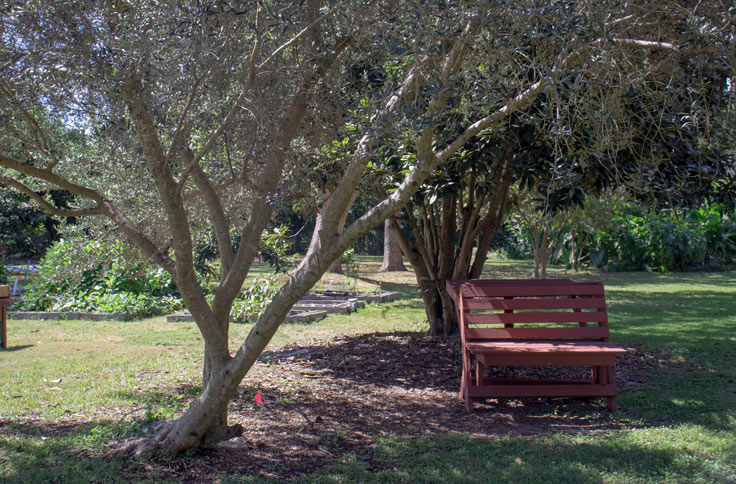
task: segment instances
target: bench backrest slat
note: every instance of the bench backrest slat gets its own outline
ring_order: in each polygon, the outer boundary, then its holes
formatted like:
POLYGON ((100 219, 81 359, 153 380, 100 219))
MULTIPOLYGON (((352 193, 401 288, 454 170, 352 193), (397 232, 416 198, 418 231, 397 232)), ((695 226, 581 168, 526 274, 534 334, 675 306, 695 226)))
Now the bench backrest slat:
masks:
POLYGON ((588 327, 552 327, 498 328, 482 328, 470 327, 465 329, 466 339, 470 340, 509 339, 601 339, 609 337, 608 328, 595 326, 588 327))
POLYGON ((510 313, 499 313, 495 314, 487 313, 466 313, 465 318, 466 325, 481 324, 520 324, 543 323, 607 323, 607 314, 604 312, 540 312, 510 313))
POLYGON ((584 297, 582 298, 523 298, 466 298, 464 304, 464 309, 469 310, 539 310, 546 309, 550 310, 555 309, 605 309, 606 305, 604 297, 584 297))

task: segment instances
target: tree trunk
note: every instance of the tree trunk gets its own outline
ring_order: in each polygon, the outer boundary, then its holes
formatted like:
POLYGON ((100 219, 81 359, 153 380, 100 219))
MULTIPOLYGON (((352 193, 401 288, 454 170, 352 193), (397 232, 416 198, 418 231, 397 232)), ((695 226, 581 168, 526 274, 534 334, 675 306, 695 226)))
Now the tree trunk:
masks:
MULTIPOLYGON (((323 219, 331 203, 332 193, 324 190, 319 192, 318 199, 320 207, 316 217, 315 227, 308 252, 313 252, 318 242, 318 237, 317 235, 323 224, 323 219)), ((357 189, 353 194, 349 203, 345 209, 338 224, 337 231, 338 236, 343 233, 348 214, 360 192, 357 189)), ((342 267, 340 258, 338 257, 328 267, 327 271, 340 274, 344 273, 342 267)), ((304 263, 304 259, 299 265, 297 269, 301 268, 304 263)))
POLYGON ((530 229, 533 235, 534 253, 534 259, 533 278, 536 279, 540 278, 541 254, 542 247, 541 246, 541 234, 537 226, 531 226, 530 229))
POLYGON ((378 270, 381 272, 391 272, 406 271, 403 261, 401 246, 391 228, 391 224, 389 219, 384 220, 384 253, 382 267, 378 270))
POLYGON ((543 231, 543 238, 541 246, 542 251, 541 268, 541 278, 546 280, 547 276, 547 262, 549 258, 550 253, 550 249, 548 245, 549 229, 549 225, 545 224, 543 231))
POLYGON ((392 218, 389 223, 403 252, 407 257, 413 269, 425 307, 429 328, 429 335, 450 335, 455 333, 457 329, 457 321, 451 299, 445 289, 445 280, 435 280, 432 270, 425 262, 425 258, 416 240, 409 242, 399 228, 396 219, 392 218))
POLYGON ((334 261, 333 261, 331 265, 329 266, 328 271, 329 272, 340 274, 344 274, 344 272, 342 268, 341 260, 342 259, 338 258, 334 261))

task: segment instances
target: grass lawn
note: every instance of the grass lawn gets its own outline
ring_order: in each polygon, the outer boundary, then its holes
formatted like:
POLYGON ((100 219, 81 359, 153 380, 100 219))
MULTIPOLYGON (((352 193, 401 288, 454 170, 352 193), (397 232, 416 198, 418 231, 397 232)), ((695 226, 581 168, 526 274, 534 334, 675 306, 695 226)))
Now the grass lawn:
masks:
MULTIPOLYGON (((493 401, 479 405, 472 416, 465 415, 456 392, 459 379, 456 341, 423 337, 427 325, 412 273, 379 274, 380 259, 360 256, 360 276, 356 283, 359 290, 399 290, 404 298, 391 304, 371 305, 351 315, 334 315, 310 325, 283 324, 264 356, 245 379, 231 407, 231 417, 246 426, 246 434, 231 446, 217 451, 204 450, 170 460, 105 457, 108 442, 146 433, 155 422, 181 414, 198 391, 202 341, 192 323, 167 323, 163 317, 127 323, 63 321, 8 321, 9 349, 0 352, 0 482, 80 482, 281 482, 286 479, 304 483, 383 482, 471 483, 736 483, 736 272, 659 274, 637 273, 571 273, 554 268, 549 275, 605 281, 612 339, 630 350, 620 363, 619 412, 611 417, 602 401, 547 399, 493 401), (266 402, 262 408, 252 401, 255 391, 262 390, 266 402)), ((529 277, 530 263, 492 259, 486 266, 486 277, 529 277)), ((233 349, 244 339, 250 325, 234 324, 231 331, 233 349)), ((316 288, 341 286, 345 276, 329 275, 316 288)))

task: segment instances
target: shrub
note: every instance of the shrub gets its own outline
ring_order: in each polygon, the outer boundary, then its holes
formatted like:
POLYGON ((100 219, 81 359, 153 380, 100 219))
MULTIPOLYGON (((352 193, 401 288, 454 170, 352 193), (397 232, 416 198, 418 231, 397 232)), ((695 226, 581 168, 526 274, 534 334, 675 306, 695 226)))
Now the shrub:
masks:
POLYGON ((597 231, 589 248, 590 260, 596 265, 612 270, 654 270, 665 272, 678 269, 682 270, 696 264, 702 264, 710 260, 727 263, 736 258, 736 226, 728 214, 718 207, 709 207, 705 206, 679 215, 663 212, 644 212, 632 210, 614 217, 614 228, 608 231, 597 231))
POLYGON ((50 248, 39 264, 39 271, 16 306, 26 310, 83 311, 108 312, 126 312, 138 317, 166 314, 183 307, 172 279, 166 271, 140 262, 130 262, 133 256, 128 245, 120 241, 102 242, 73 239, 59 241, 50 248))
POLYGON ((246 322, 253 318, 257 318, 261 316, 272 299, 278 290, 279 286, 275 276, 267 276, 269 277, 257 278, 249 288, 244 291, 235 299, 231 312, 231 316, 235 322, 246 322))

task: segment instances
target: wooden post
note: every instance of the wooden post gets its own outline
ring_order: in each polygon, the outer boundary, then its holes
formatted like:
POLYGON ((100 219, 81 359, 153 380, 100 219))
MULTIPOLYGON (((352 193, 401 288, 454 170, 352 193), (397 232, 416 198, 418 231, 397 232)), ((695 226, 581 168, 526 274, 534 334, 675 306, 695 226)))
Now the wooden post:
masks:
POLYGON ((6 321, 6 317, 7 313, 5 305, 0 305, 0 348, 7 349, 7 342, 6 321))
POLYGON ((7 340, 6 319, 7 321, 7 307, 15 300, 8 297, 8 286, 0 286, 0 348, 6 349, 8 345, 7 340))

